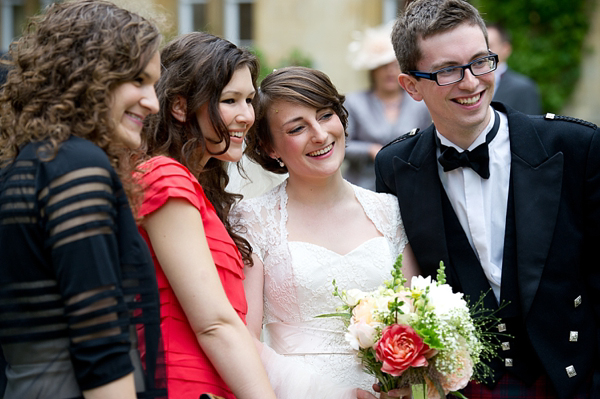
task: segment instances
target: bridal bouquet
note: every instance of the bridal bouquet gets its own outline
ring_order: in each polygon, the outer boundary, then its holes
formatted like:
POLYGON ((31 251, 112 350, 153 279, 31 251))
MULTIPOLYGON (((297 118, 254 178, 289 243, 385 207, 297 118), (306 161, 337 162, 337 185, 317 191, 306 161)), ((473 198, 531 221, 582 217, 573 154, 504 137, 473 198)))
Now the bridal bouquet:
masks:
POLYGON ((344 301, 337 313, 322 315, 318 317, 342 316, 347 322, 346 339, 358 355, 366 371, 377 378, 383 392, 398 388, 411 386, 414 398, 443 398, 449 393, 464 398, 457 390, 464 388, 471 379, 479 380, 489 374, 489 368, 481 361, 495 355, 498 339, 487 330, 490 323, 498 320, 489 312, 484 312, 481 299, 470 309, 461 293, 453 293, 451 287, 445 283, 445 273, 443 263, 439 268, 436 281, 428 277, 413 277, 409 288, 403 285, 407 282, 402 273, 402 259, 399 255, 392 272, 392 279, 372 292, 366 292, 356 289, 341 292, 334 281, 334 295, 344 301))

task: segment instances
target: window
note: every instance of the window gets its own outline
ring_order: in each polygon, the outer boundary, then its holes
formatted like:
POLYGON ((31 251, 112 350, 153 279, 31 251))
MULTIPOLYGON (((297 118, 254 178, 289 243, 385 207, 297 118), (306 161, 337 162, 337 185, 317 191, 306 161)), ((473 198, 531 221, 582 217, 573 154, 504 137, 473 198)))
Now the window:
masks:
MULTIPOLYGON (((0 31, 0 36, 1 40, 0 47, 0 51, 7 51, 11 43, 22 35, 22 31, 27 21, 27 18, 25 14, 25 0, 4 0, 0 2, 2 8, 1 12, 0 31)), ((54 2, 60 2, 57 0, 40 0, 40 9, 42 10, 54 2)))
POLYGON ((207 12, 207 0, 180 0, 179 7, 179 33, 182 34, 194 31, 206 31, 206 27, 208 23, 207 12))
POLYGON ((193 31, 205 31, 207 24, 207 12, 206 8, 207 8, 205 3, 196 3, 192 4, 193 24, 193 31))
POLYGON ((402 11, 404 7, 409 1, 407 0, 383 0, 383 10, 382 21, 385 23, 396 19, 398 13, 402 11))
POLYGON ((225 7, 225 38, 239 46, 244 47, 250 47, 253 43, 253 23, 254 19, 253 15, 254 9, 254 0, 226 0, 225 7))
POLYGON ((21 36, 25 21, 25 9, 23 0, 4 0, 2 3, 2 8, 1 35, 2 41, 0 51, 7 51, 11 42, 21 36))

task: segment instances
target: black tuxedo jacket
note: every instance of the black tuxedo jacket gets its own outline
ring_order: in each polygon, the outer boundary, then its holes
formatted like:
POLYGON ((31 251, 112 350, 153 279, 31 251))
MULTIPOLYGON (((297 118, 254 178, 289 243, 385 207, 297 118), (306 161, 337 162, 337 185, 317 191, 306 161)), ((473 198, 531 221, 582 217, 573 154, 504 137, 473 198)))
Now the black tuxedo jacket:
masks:
MULTIPOLYGON (((511 183, 514 194, 514 209, 516 236, 517 281, 509 282, 518 286, 523 322, 535 351, 561 398, 568 398, 593 375, 593 398, 600 398, 600 190, 600 135, 593 124, 564 117, 544 116, 528 116, 494 102, 493 107, 508 115, 511 155, 511 183), (569 376, 566 369, 573 366, 577 375, 569 376)), ((436 155, 435 132, 433 125, 421 132, 405 135, 386 146, 378 154, 375 165, 377 191, 396 194, 407 235, 423 275, 434 275, 441 260, 447 265, 448 281, 454 289, 477 299, 482 292, 472 285, 469 271, 450 263, 441 204, 443 188, 439 178, 436 155)))
POLYGON ((499 102, 501 102, 510 107, 526 114, 536 115, 541 113, 541 104, 539 91, 536 84, 533 80, 526 76, 516 72, 509 68, 501 75, 493 100, 499 102))

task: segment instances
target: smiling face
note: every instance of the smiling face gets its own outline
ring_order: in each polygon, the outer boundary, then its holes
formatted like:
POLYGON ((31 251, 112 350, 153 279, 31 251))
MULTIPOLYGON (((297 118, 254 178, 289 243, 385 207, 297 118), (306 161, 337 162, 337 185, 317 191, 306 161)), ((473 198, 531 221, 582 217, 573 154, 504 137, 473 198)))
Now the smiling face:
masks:
MULTIPOLYGON (((406 74, 401 74, 399 80, 401 84, 416 101, 425 101, 436 127, 440 133, 456 144, 462 146, 471 144, 483 130, 489 121, 490 115, 490 105, 494 90, 494 72, 476 77, 467 69, 464 73, 464 80, 447 86, 438 86, 436 82, 423 78, 419 79, 406 74)), ((484 34, 479 26, 464 23, 448 31, 418 40, 422 56, 417 65, 419 71, 434 72, 445 67, 467 64, 477 58, 488 55, 488 50, 484 34)))
POLYGON ((141 144, 141 134, 144 118, 150 114, 158 113, 159 105, 154 86, 160 76, 160 54, 156 52, 138 77, 132 81, 128 81, 121 83, 112 90, 110 103, 111 115, 116 127, 115 132, 118 141, 126 147, 130 149, 137 149, 141 144))
POLYGON ((270 155, 274 158, 280 158, 286 166, 292 179, 301 177, 310 178, 322 178, 331 176, 338 172, 343 161, 345 152, 345 137, 344 128, 337 114, 330 108, 320 109, 287 101, 275 101, 267 112, 268 122, 273 141, 273 150, 270 155))
POLYGON ((208 103, 201 106, 197 113, 198 121, 202 132, 206 139, 207 151, 202 161, 203 166, 212 157, 225 161, 236 162, 240 160, 243 154, 243 146, 244 138, 249 129, 253 125, 255 118, 252 102, 255 92, 250 71, 247 66, 243 66, 234 72, 230 81, 222 90, 219 101, 219 109, 220 115, 229 132, 230 138, 230 146, 225 153, 217 155, 209 154, 221 152, 226 146, 225 142, 215 143, 218 139, 217 133, 211 123, 208 111, 208 103))

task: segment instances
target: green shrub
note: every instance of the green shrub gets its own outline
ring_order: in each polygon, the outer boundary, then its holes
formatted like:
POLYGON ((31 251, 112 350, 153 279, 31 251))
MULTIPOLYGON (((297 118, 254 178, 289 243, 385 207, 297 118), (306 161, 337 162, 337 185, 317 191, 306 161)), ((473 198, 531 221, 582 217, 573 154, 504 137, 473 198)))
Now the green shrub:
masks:
POLYGON ((570 96, 580 76, 580 66, 583 54, 590 50, 584 48, 584 40, 589 28, 591 15, 595 0, 471 0, 472 4, 478 8, 487 22, 501 24, 511 33, 513 51, 508 63, 511 68, 528 76, 535 80, 539 86, 542 98, 544 112, 558 112, 570 96))
POLYGON ((300 50, 296 48, 292 49, 287 56, 272 66, 267 63, 265 55, 260 49, 254 47, 249 50, 258 57, 260 65, 260 70, 258 80, 258 84, 270 73, 272 72, 274 68, 282 68, 288 66, 296 66, 313 67, 313 61, 311 57, 300 50))

